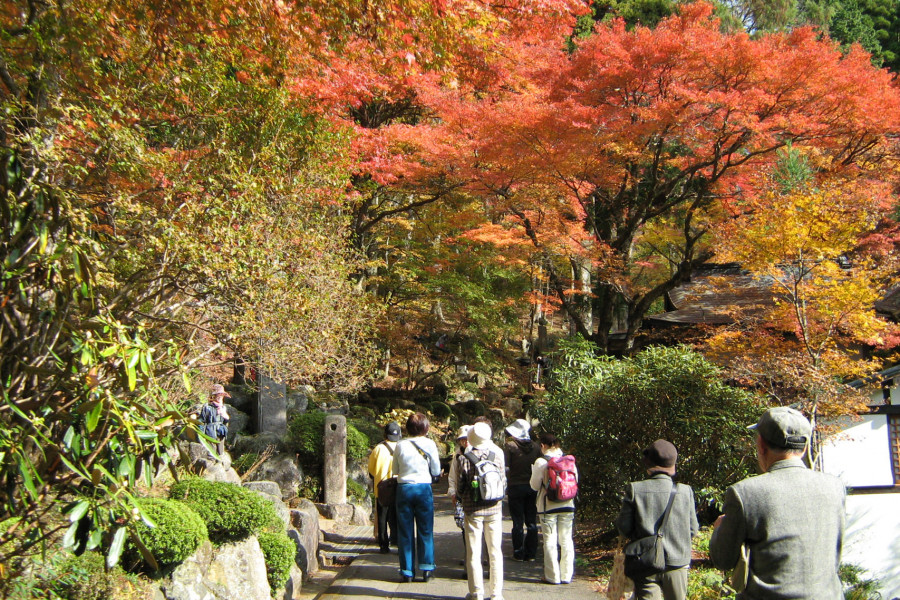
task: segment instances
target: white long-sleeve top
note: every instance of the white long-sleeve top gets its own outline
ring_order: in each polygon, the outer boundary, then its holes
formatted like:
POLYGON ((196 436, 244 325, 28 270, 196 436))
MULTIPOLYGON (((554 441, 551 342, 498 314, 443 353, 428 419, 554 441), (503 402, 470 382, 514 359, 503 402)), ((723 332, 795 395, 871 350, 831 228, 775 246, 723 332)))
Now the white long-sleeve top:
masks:
MULTIPOLYGON (((559 448, 549 448, 543 456, 538 458, 532 466, 532 472, 530 480, 530 487, 539 492, 536 501, 537 513, 567 512, 574 511, 574 500, 570 500, 559 502, 555 502, 546 498, 545 477, 546 479, 548 461, 546 457, 554 458, 563 456, 563 451, 559 448)), ((575 470, 576 480, 578 477, 577 466, 575 470)))
POLYGON ((426 437, 420 435, 419 437, 409 438, 399 441, 395 449, 393 461, 393 474, 397 476, 399 484, 418 483, 432 484, 432 476, 437 477, 441 471, 439 455, 435 443, 426 437))

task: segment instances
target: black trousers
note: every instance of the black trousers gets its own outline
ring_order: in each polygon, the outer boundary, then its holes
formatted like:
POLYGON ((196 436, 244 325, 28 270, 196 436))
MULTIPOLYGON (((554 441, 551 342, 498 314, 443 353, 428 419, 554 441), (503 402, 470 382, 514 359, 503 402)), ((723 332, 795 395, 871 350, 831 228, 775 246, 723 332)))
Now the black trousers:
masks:
POLYGON ((537 513, 536 502, 537 492, 531 489, 530 484, 517 484, 508 487, 508 506, 512 522, 512 529, 513 557, 520 560, 526 560, 535 559, 537 554, 538 538, 537 513))
POLYGON ((397 546, 397 518, 395 505, 384 505, 377 501, 376 506, 376 511, 378 530, 378 541, 380 549, 384 551, 388 550, 390 545, 397 546))

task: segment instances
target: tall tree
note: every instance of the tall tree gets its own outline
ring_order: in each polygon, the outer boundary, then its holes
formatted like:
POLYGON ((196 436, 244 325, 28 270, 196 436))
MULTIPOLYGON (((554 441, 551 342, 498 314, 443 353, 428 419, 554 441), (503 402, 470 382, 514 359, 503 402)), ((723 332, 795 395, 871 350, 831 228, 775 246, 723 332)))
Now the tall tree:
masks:
POLYGON ((516 240, 546 257, 551 288, 579 331, 608 349, 608 337, 620 311, 625 312, 621 329, 630 348, 645 314, 669 290, 690 276, 693 269, 713 256, 708 233, 728 220, 730 199, 753 192, 752 175, 775 159, 775 152, 789 141, 821 155, 830 168, 852 174, 884 169, 900 122, 894 110, 900 99, 887 74, 875 71, 861 52, 845 55, 807 29, 753 40, 746 33, 722 33, 709 5, 696 3, 652 30, 640 26, 630 32, 621 21, 602 26, 570 56, 553 44, 523 48, 532 59, 512 74, 506 87, 489 91, 467 87, 435 89, 426 99, 440 119, 435 136, 456 141, 442 145, 429 163, 451 165, 447 173, 469 179, 468 189, 484 197, 494 217, 480 228, 486 235, 516 240), (594 332, 579 328, 569 283, 569 257, 585 257, 593 266, 594 332))

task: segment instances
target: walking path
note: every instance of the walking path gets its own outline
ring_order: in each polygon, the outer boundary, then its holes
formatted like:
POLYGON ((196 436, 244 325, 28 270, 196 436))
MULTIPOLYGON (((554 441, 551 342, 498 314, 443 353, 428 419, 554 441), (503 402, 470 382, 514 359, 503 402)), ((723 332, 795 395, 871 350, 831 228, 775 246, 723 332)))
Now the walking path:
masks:
MULTIPOLYGON (((464 557, 462 534, 454 523, 452 506, 445 494, 439 494, 440 484, 435 489, 435 519, 434 528, 436 567, 432 580, 426 583, 419 580, 420 572, 413 583, 399 583, 398 560, 395 548, 390 554, 380 554, 368 528, 366 546, 358 549, 360 553, 350 566, 342 569, 326 589, 315 596, 316 600, 336 600, 340 598, 352 598, 356 600, 392 598, 406 600, 463 599, 468 591, 462 561, 464 557)), ((506 518, 503 544, 504 556, 504 599, 509 600, 551 600, 562 598, 569 600, 603 600, 604 596, 596 592, 596 586, 583 575, 576 565, 576 578, 568 585, 549 585, 540 583, 543 570, 540 554, 536 562, 519 562, 511 560, 510 521, 506 518)))

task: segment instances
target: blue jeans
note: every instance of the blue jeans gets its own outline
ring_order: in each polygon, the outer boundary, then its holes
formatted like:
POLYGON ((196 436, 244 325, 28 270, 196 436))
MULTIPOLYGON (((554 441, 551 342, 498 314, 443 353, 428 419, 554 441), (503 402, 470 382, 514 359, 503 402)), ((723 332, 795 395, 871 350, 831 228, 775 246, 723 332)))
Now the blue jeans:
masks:
POLYGON ((398 530, 398 550, 401 575, 412 577, 415 573, 415 565, 413 547, 415 541, 418 568, 423 571, 435 570, 433 534, 434 506, 431 484, 422 484, 399 484, 397 488, 396 506, 398 530))
POLYGON ((512 522, 512 532, 513 554, 514 558, 522 560, 534 559, 537 553, 538 541, 537 511, 536 502, 537 492, 531 489, 530 484, 517 484, 508 487, 508 506, 512 522))

